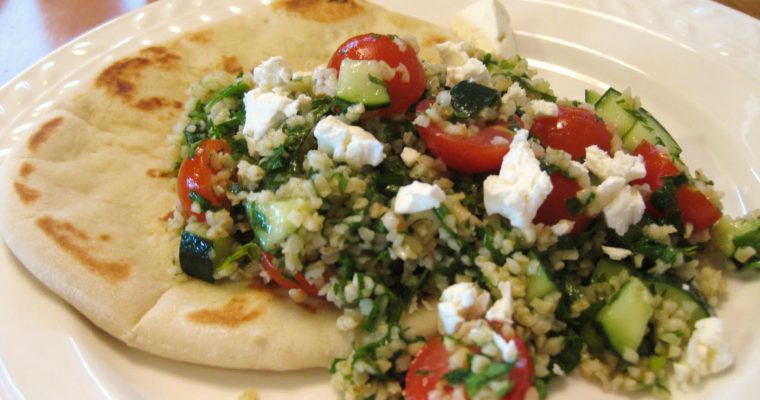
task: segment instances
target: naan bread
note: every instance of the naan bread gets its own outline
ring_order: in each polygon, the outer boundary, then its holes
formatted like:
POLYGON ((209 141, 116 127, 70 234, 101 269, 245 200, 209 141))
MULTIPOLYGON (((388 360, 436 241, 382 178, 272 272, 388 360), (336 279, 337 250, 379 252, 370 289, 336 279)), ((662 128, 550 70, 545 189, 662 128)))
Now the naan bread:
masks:
MULTIPOLYGON (((82 93, 59 103, 32 135, 19 141, 3 166, 0 193, 0 228, 9 247, 35 276, 101 328, 127 344, 158 355, 179 360, 222 367, 282 370, 328 366, 334 357, 348 355, 352 338, 334 326, 339 311, 318 299, 306 305, 294 304, 283 291, 254 282, 208 284, 200 281, 176 278, 173 263, 179 238, 166 230, 166 219, 177 201, 172 177, 167 168, 167 136, 183 112, 186 88, 211 71, 221 70, 233 75, 274 55, 282 55, 298 70, 309 70, 325 62, 341 42, 352 35, 367 32, 415 34, 425 52, 446 37, 437 27, 363 3, 309 0, 281 2, 270 8, 264 7, 165 44, 148 47, 99 71, 82 93)), ((431 334, 435 329, 435 313, 426 311, 408 317, 419 334, 431 334)))

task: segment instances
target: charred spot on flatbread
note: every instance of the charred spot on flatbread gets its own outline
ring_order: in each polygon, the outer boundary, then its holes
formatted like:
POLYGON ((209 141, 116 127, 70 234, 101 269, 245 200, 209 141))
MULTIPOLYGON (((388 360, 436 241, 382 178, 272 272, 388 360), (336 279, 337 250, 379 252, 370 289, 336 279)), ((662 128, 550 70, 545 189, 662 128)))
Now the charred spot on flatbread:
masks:
POLYGON ((118 262, 103 260, 94 255, 101 253, 92 247, 88 235, 77 228, 70 222, 58 220, 49 216, 42 216, 36 220, 37 227, 41 229, 47 237, 51 239, 62 249, 78 261, 89 270, 101 277, 110 283, 116 283, 124 280, 128 278, 130 273, 130 265, 124 262, 118 262))
POLYGON ((146 48, 140 51, 137 56, 125 58, 117 61, 102 71, 95 81, 95 86, 105 91, 110 95, 119 99, 126 104, 131 105, 142 111, 152 111, 159 108, 170 107, 178 109, 182 109, 182 103, 177 101, 155 96, 135 99, 139 94, 139 85, 145 72, 151 69, 157 69, 163 71, 170 71, 177 70, 182 59, 179 55, 164 47, 156 46, 146 48))
POLYGON ((28 178, 34 171, 35 169, 34 165, 31 162, 27 161, 23 161, 20 167, 18 174, 19 178, 24 179, 28 178))
POLYGON ((109 241, 111 240, 111 236, 108 234, 101 234, 98 236, 101 241, 109 241))
POLYGON ((209 43, 212 39, 212 32, 203 30, 205 31, 200 31, 194 32, 186 36, 186 39, 189 41, 200 44, 205 44, 209 43))
POLYGON ((448 40, 448 38, 442 35, 438 34, 432 34, 428 35, 425 35, 422 40, 423 47, 424 46, 429 47, 438 44, 442 43, 448 40))
POLYGON ((220 308, 198 310, 187 315, 188 319, 194 322, 206 325, 219 325, 227 327, 234 328, 253 320, 261 314, 262 310, 252 305, 246 297, 237 296, 230 299, 227 304, 220 308))
POLYGON ((223 56, 220 63, 220 68, 230 74, 237 74, 243 71, 243 67, 239 60, 236 56, 223 56))
POLYGON ((37 201, 42 194, 37 190, 24 184, 14 180, 14 189, 20 200, 24 204, 28 205, 37 201))
POLYGON ((41 126, 35 133, 31 135, 28 141, 28 146, 29 150, 33 152, 37 151, 42 144, 45 143, 54 132, 63 122, 63 117, 57 117, 53 119, 48 121, 41 126))
POLYGON ((324 23, 330 23, 340 21, 357 15, 365 11, 364 7, 353 0, 280 0, 273 5, 278 9, 283 9, 289 12, 294 12, 306 19, 324 23))
POLYGON ((171 173, 168 171, 164 171, 157 168, 150 168, 146 171, 146 175, 152 178, 165 178, 171 176, 171 173))

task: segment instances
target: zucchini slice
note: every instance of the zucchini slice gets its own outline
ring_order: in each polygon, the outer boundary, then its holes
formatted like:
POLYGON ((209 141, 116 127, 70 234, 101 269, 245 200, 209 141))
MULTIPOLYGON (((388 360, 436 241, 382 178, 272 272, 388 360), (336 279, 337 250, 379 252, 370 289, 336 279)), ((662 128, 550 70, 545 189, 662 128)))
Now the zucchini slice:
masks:
POLYGON ((187 231, 183 231, 181 235, 179 250, 179 260, 180 266, 183 272, 192 277, 211 283, 215 282, 214 275, 215 268, 222 264, 225 259, 229 255, 232 242, 231 238, 227 237, 215 240, 211 240, 187 231))
POLYGON ((652 295, 642 281, 635 277, 631 277, 628 281, 597 314, 596 321, 613 349, 624 359, 632 361, 627 355, 631 352, 636 352, 641 344, 647 332, 648 324, 653 314, 652 295))
POLYGON ((388 65, 381 62, 368 60, 358 60, 344 59, 340 67, 337 94, 337 98, 352 104, 363 103, 367 109, 372 109, 381 108, 389 105, 391 101, 386 84, 383 78, 387 73, 388 65))

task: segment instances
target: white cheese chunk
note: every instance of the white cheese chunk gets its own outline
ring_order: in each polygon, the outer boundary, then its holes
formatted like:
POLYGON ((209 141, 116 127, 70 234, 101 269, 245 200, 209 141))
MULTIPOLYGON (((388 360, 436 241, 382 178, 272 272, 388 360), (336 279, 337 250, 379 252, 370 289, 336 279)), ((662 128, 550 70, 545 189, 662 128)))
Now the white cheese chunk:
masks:
POLYGON ((412 183, 400 188, 394 201, 394 212, 401 214, 405 214, 419 212, 439 207, 441 203, 445 200, 446 196, 443 190, 438 186, 434 184, 429 184, 418 181, 412 183))
POLYGON ((500 350, 503 360, 508 363, 512 363, 516 362, 519 356, 519 352, 517 348, 516 344, 514 340, 505 340, 498 332, 492 332, 493 340, 498 349, 500 350))
POLYGON ((455 42, 447 41, 436 45, 436 48, 441 59, 444 64, 449 67, 457 67, 465 64, 470 57, 469 56, 466 50, 464 42, 455 42))
POLYGON ((333 97, 337 94, 338 80, 338 74, 336 69, 327 67, 323 65, 315 68, 313 72, 314 86, 314 95, 324 95, 333 97))
POLYGON ((441 296, 438 308, 440 327, 443 334, 453 335, 461 324, 468 320, 480 318, 485 313, 490 301, 490 297, 489 293, 479 289, 476 284, 467 282, 461 282, 450 286, 444 290, 441 296))
POLYGON ((289 64, 280 56, 275 56, 266 60, 253 69, 253 77, 254 81, 258 87, 266 90, 270 90, 274 88, 286 88, 291 81, 293 76, 293 71, 289 64))
POLYGON ((385 157, 383 145, 370 133, 360 127, 347 124, 333 116, 328 116, 318 122, 314 130, 314 135, 317 140, 318 149, 331 155, 335 161, 344 162, 355 168, 365 165, 378 166, 385 157))
POLYGON ((530 103, 530 109, 534 116, 535 117, 557 117, 559 112, 557 104, 555 103, 543 100, 531 100, 530 103))
POLYGON ((288 97, 277 93, 269 92, 259 88, 255 88, 244 95, 244 106, 246 114, 246 120, 243 129, 243 134, 256 140, 261 139, 271 128, 275 128, 281 124, 286 118, 285 110, 287 109, 292 112, 292 108, 288 108, 295 101, 288 97))
POLYGON ((688 343, 687 348, 680 361, 674 365, 675 378, 681 385, 692 384, 697 384, 703 377, 720 372, 730 367, 733 363, 733 355, 729 344, 724 335, 724 329, 722 321, 716 317, 709 317, 696 322, 695 329, 688 343))
POLYGON ((499 214, 509 219, 512 226, 523 229, 530 227, 538 209, 549 194, 553 187, 549 175, 540 169, 540 162, 536 158, 527 139, 529 131, 521 129, 514 137, 510 146, 510 151, 504 156, 499 175, 491 175, 484 181, 484 201, 487 214, 499 214))
POLYGON ((511 281, 503 281, 498 284, 498 288, 501 294, 501 298, 495 301, 493 305, 488 310, 485 316, 487 320, 497 322, 508 324, 512 324, 512 317, 513 311, 512 298, 511 281))
POLYGON ((499 0, 479 0, 456 14, 451 23, 453 30, 458 37, 472 44, 486 52, 502 58, 508 58, 517 54, 514 36, 511 30, 509 14, 499 0))
POLYGON ((646 177, 646 170, 643 157, 639 155, 631 155, 619 150, 615 152, 614 157, 610 157, 606 152, 597 146, 593 145, 586 148, 586 158, 584 162, 585 167, 597 176, 603 179, 613 176, 624 178, 628 182, 646 177))
POLYGON ((452 87, 462 81, 472 81, 487 86, 491 86, 491 79, 490 74, 486 66, 479 60, 475 58, 469 58, 463 65, 454 67, 447 67, 446 87, 452 87))
POLYGON ((604 214, 608 227, 612 228, 618 235, 623 236, 627 231, 630 226, 639 222, 643 216, 645 209, 645 204, 641 193, 633 187, 626 185, 620 190, 615 198, 608 204, 604 208, 604 214))

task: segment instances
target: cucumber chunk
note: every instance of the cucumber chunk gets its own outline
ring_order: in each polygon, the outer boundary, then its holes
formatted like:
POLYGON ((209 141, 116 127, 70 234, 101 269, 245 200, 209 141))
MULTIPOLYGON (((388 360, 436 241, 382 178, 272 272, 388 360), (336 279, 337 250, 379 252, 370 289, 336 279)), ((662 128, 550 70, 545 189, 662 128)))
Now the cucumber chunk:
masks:
POLYGON ((529 302, 535 298, 541 298, 558 290, 557 286, 547 272, 543 263, 539 262, 539 266, 536 274, 528 276, 528 281, 526 291, 526 298, 529 302))
POLYGON ((282 242, 290 235, 296 231, 298 227, 287 218, 289 214, 300 207, 300 201, 297 199, 284 199, 264 203, 250 202, 246 204, 246 210, 252 229, 262 248, 266 251, 270 251, 282 242))
POLYGON ((179 260, 180 266, 183 272, 192 277, 211 283, 215 281, 214 274, 215 268, 222 264, 230 252, 232 241, 229 237, 213 240, 208 239, 188 231, 183 231, 181 235, 179 250, 179 260))
POLYGON ((627 282, 598 313, 596 321, 613 349, 626 361, 633 362, 630 352, 636 352, 641 344, 647 331, 648 324, 653 314, 652 295, 642 281, 635 277, 631 277, 627 282))
POLYGON ((639 145, 642 140, 646 140, 652 144, 659 145, 664 145, 668 150, 668 154, 677 159, 681 152, 681 148, 673 138, 655 118, 644 109, 640 109, 639 113, 643 119, 637 121, 625 135, 623 138, 623 146, 625 150, 632 152, 639 145))
POLYGON ((591 280, 592 283, 602 282, 606 282, 611 278, 625 273, 629 275, 628 268, 625 264, 617 262, 607 259, 601 259, 598 263, 592 275, 591 280))
POLYGON ((591 104, 596 104, 598 100, 602 97, 602 94, 592 89, 586 89, 584 93, 584 99, 586 103, 591 104))
POLYGON ((685 283, 673 282, 660 278, 646 278, 645 284, 653 294, 661 296, 664 299, 669 299, 680 305, 680 307, 688 313, 688 321, 691 327, 699 320, 710 316, 710 308, 707 302, 695 288, 685 283))
POLYGON ((730 258, 737 263, 740 268, 747 267, 760 269, 760 213, 758 215, 734 219, 724 215, 713 227, 711 231, 713 241, 725 256, 730 258))
POLYGON ((623 94, 610 87, 598 100, 595 104, 595 110, 597 115, 602 118, 608 128, 616 132, 623 138, 625 135, 638 120, 632 111, 625 109, 620 103, 623 94))
POLYGON ((389 70, 396 74, 387 64, 377 61, 344 59, 340 67, 337 94, 337 98, 350 103, 363 103, 367 109, 381 108, 389 105, 391 101, 386 84, 383 77, 387 75, 389 70))

